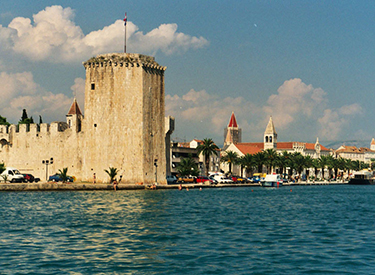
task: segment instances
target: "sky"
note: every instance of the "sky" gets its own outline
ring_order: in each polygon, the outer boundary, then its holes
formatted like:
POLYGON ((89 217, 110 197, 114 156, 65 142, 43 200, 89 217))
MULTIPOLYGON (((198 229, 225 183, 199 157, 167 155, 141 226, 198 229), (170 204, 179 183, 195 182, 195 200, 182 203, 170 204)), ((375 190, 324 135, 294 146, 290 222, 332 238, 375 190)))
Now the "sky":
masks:
POLYGON ((40 114, 44 122, 63 121, 75 96, 84 111, 84 86, 85 72, 82 62, 101 53, 124 52, 124 15, 127 11, 127 52, 152 55, 161 66, 168 66, 165 75, 165 114, 175 117, 175 129, 172 138, 178 141, 211 138, 219 145, 223 144, 224 132, 233 111, 241 129, 243 142, 261 142, 268 121, 271 115, 280 141, 314 142, 317 138, 324 145, 334 141, 365 140, 369 143, 375 135, 373 119, 375 115, 374 101, 375 79, 374 75, 375 53, 375 1, 326 1, 314 0, 282 1, 254 0, 220 1, 126 0, 116 1, 51 1, 1 0, 0 5, 0 115, 7 118, 9 123, 17 123, 24 108, 37 122, 40 114))

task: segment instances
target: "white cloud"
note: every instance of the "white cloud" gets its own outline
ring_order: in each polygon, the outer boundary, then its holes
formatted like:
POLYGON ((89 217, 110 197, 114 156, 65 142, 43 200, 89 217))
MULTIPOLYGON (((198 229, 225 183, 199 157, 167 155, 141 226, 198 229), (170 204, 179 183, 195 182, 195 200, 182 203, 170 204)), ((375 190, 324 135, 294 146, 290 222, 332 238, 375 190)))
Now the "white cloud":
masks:
MULTIPOLYGON (((123 50, 124 30, 123 20, 118 20, 112 24, 101 29, 90 33, 85 36, 81 28, 75 25, 74 18, 74 11, 70 8, 64 8, 61 6, 51 6, 46 8, 33 16, 33 21, 28 18, 18 17, 13 19, 7 28, 0 25, 0 40, 3 50, 9 49, 32 60, 47 60, 53 62, 67 62, 77 60, 81 60, 103 52, 117 52, 123 50)), ((131 51, 141 52, 147 54, 161 51, 166 54, 170 54, 178 52, 184 52, 190 49, 196 49, 208 45, 208 41, 202 37, 195 37, 185 34, 177 32, 177 24, 163 24, 147 33, 143 34, 133 22, 127 22, 127 48, 131 51)))
POLYGON ((64 121, 65 117, 64 116, 67 112, 72 102, 72 99, 63 94, 54 94, 45 90, 33 81, 33 75, 29 72, 10 74, 3 72, 0 75, 0 83, 3 83, 0 87, 0 93, 2 96, 0 103, 1 116, 6 117, 9 122, 13 123, 17 123, 20 118, 22 113, 22 109, 26 109, 29 116, 33 116, 35 122, 38 115, 42 115, 44 121, 46 118, 50 121, 64 121))
POLYGON ((80 107, 82 112, 83 112, 84 108, 84 104, 85 88, 85 80, 82 78, 76 78, 74 81, 74 85, 71 86, 71 89, 73 92, 74 97, 76 98, 78 103, 80 107))
MULTIPOLYGON (((166 95, 166 115, 173 115, 176 119, 176 129, 185 128, 187 124, 189 127, 190 135, 202 138, 210 137, 208 135, 223 136, 223 130, 228 124, 232 111, 235 112, 239 126, 245 130, 251 129, 258 133, 257 129, 253 127, 253 120, 257 121, 260 108, 256 106, 242 97, 228 97, 224 98, 217 95, 207 93, 205 90, 200 91, 196 91, 192 89, 181 97, 177 95, 166 95)), ((219 145, 223 140, 218 140, 219 145)), ((176 134, 181 134, 178 130, 176 134)))
POLYGON ((296 78, 285 81, 278 89, 276 94, 271 95, 268 99, 267 104, 263 109, 266 114, 272 115, 275 122, 280 128, 285 128, 302 115, 309 117, 314 116, 320 110, 322 111, 325 106, 327 101, 325 92, 320 88, 315 88, 311 85, 304 84, 300 78, 296 78))
POLYGON ((359 104, 355 104, 344 106, 336 110, 328 109, 324 110, 323 116, 318 119, 319 125, 320 123, 320 128, 319 135, 329 140, 333 140, 337 139, 342 132, 345 127, 350 123, 352 116, 354 116, 362 113, 362 109, 359 104))

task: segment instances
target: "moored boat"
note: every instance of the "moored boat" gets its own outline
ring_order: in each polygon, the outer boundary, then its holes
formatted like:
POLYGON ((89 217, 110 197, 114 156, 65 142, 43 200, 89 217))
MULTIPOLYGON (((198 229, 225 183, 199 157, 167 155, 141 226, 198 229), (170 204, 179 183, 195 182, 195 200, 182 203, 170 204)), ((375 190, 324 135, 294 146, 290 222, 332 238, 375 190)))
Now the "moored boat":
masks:
POLYGON ((354 172, 353 177, 349 180, 348 184, 359 185, 368 185, 375 184, 375 181, 374 176, 372 171, 363 170, 363 171, 354 172))
POLYGON ((283 181, 280 175, 276 174, 267 174, 264 181, 262 182, 262 186, 265 187, 281 187, 283 185, 283 181))

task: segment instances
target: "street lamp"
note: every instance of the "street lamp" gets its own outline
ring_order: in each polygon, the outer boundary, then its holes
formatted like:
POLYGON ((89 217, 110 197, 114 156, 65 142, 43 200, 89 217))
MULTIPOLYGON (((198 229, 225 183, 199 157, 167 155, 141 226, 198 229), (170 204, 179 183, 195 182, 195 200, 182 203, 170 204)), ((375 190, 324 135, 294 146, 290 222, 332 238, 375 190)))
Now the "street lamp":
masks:
POLYGON ((49 164, 53 164, 53 158, 50 158, 50 160, 46 159, 48 160, 42 160, 42 164, 45 164, 46 166, 46 181, 48 181, 48 166, 49 164))

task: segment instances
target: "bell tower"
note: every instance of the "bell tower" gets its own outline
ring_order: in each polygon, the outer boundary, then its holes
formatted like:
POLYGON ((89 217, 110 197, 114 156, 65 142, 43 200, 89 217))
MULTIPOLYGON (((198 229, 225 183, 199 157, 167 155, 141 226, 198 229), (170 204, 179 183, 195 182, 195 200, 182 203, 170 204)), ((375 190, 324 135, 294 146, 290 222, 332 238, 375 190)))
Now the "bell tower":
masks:
POLYGON ((241 142, 241 133, 243 131, 239 128, 235 117, 234 112, 232 112, 228 126, 224 130, 224 146, 227 145, 239 143, 241 142))
POLYGON ((264 134, 264 150, 269 149, 276 149, 277 147, 277 133, 276 133, 272 118, 272 115, 270 118, 264 134))

